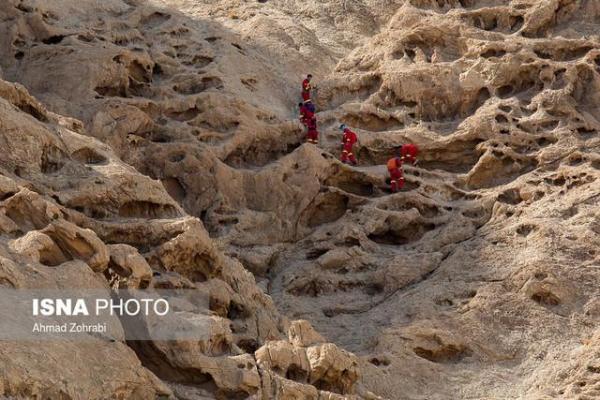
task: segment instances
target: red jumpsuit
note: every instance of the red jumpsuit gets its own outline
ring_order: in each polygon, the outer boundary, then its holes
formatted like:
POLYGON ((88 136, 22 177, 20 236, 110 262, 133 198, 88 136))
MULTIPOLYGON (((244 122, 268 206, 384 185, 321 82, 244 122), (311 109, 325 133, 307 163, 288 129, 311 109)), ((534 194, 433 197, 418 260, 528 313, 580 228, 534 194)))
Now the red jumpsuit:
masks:
POLYGON ((308 131, 307 132, 307 142, 309 143, 318 144, 318 138, 319 134, 317 129, 317 125, 316 118, 312 118, 312 119, 308 121, 307 126, 308 131))
POLYGON ((302 97, 305 102, 311 99, 311 97, 310 92, 312 87, 311 86, 309 79, 305 79, 302 83, 302 97))
POLYGON ((353 153, 353 146, 357 141, 357 134, 347 128, 344 131, 342 143, 343 147, 341 159, 342 163, 348 163, 348 161, 355 165, 358 163, 353 153))
POLYGON ((404 185, 405 181, 403 175, 402 165, 403 161, 400 157, 395 157, 387 161, 387 166, 391 181, 390 183, 392 192, 396 192, 402 189, 404 185))
POLYGON ((310 120, 314 119, 314 112, 310 111, 304 104, 300 109, 300 121, 307 127, 310 120))
POLYGON ((418 154, 418 148, 416 145, 412 144, 407 144, 402 146, 401 155, 403 163, 404 162, 409 162, 413 164, 413 165, 416 164, 417 160, 416 158, 418 154))

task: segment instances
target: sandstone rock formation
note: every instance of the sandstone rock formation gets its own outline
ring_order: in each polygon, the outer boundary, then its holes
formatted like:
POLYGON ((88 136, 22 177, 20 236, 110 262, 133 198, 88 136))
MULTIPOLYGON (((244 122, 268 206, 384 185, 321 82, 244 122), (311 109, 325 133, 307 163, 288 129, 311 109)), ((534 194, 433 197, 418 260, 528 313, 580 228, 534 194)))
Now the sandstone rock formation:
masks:
POLYGON ((285 1, 129 0, 6 0, 0 8, 0 269, 2 286, 18 288, 192 288, 210 299, 205 310, 189 318, 210 328, 206 341, 130 342, 92 337, 88 343, 0 343, 2 396, 33 398, 142 398, 371 399, 598 398, 599 237, 600 113, 600 5, 586 0, 333 0, 318 2, 285 1), (307 71, 316 75, 320 147, 305 144, 295 110, 300 79, 307 71), (407 190, 389 195, 384 165, 396 145, 410 141, 421 146, 420 163, 406 168, 407 190), (340 121, 352 126, 359 133, 358 168, 338 163, 340 121))

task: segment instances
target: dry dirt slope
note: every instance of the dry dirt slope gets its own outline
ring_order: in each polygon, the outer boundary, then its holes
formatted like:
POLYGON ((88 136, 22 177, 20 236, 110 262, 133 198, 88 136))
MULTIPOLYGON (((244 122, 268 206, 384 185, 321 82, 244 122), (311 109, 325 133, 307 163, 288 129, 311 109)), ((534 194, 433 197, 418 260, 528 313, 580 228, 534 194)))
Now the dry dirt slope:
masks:
POLYGON ((3 160, 4 175, 19 182, 47 182, 49 175, 59 180, 48 189, 36 189, 68 211, 73 223, 93 230, 104 242, 130 244, 143 255, 156 273, 178 272, 215 298, 212 312, 230 321, 232 333, 222 332, 226 345, 193 350, 226 359, 234 347, 250 355, 267 340, 283 337, 288 324, 275 309, 293 319, 309 319, 325 338, 360 356, 360 384, 353 385, 355 369, 335 368, 327 380, 294 356, 282 356, 272 375, 290 379, 280 386, 267 384, 263 375, 240 381, 228 375, 205 376, 209 361, 204 359, 197 365, 137 350, 137 355, 162 381, 201 385, 196 391, 215 396, 243 396, 260 390, 263 398, 315 398, 314 387, 339 393, 370 391, 389 399, 600 398, 598 267, 599 129, 600 7, 595 1, 461 0, 263 2, 167 0, 161 1, 11 1, 2 8, 1 64, 3 79, 20 82, 52 111, 82 120, 62 122, 107 144, 115 155, 99 157, 94 149, 79 156, 84 163, 101 165, 116 156, 153 180, 134 175, 154 188, 122 193, 122 172, 102 173, 117 192, 61 181, 75 152, 40 149, 40 176, 3 160), (298 83, 308 64, 318 78, 322 149, 302 144, 302 130, 292 121, 298 83), (420 166, 408 169, 408 191, 391 196, 386 192, 382 165, 394 145, 408 141, 418 143, 422 150, 420 166), (360 137, 360 168, 352 169, 337 163, 339 120, 356 127, 360 137), (199 226, 184 238, 179 224, 198 225, 186 213, 200 218, 213 240, 208 240, 199 226), (229 256, 239 260, 275 302, 273 306, 229 256), (196 256, 197 234, 211 256, 196 256), (175 257, 170 240, 190 250, 175 257), (198 383, 188 371, 205 366, 198 383), (244 275, 247 289, 239 289, 238 278, 244 275), (295 396, 292 381, 314 384, 299 386, 295 396), (160 189, 159 179, 171 198, 160 189))

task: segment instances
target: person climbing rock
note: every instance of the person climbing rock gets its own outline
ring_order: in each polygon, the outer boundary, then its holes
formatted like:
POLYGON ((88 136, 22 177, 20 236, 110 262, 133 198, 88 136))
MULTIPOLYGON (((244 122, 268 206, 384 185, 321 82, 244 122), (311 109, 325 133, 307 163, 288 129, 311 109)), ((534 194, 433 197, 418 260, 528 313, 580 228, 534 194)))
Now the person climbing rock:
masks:
POLYGON ((313 118, 307 122, 307 134, 306 138, 308 143, 311 143, 316 145, 318 144, 318 140, 319 134, 317 128, 317 122, 316 118, 313 118))
POLYGON ((299 107, 300 121, 304 126, 308 126, 309 121, 315 118, 314 112, 309 109, 305 103, 299 103, 299 107))
POLYGON ((340 129, 343 133, 342 144, 342 151, 341 160, 343 163, 355 165, 357 164, 357 160, 353 153, 353 147, 357 140, 357 135, 352 131, 344 124, 340 125, 340 129))
POLYGON ((399 146, 400 151, 400 155, 402 159, 403 162, 409 162, 413 165, 416 165, 417 161, 417 156, 419 151, 418 147, 414 144, 407 144, 399 146))
POLYGON ((387 163, 387 167, 390 177, 390 187, 392 192, 394 193, 402 189, 404 186, 405 181, 403 175, 403 171, 402 167, 403 163, 403 160, 401 156, 401 146, 397 149, 396 154, 393 158, 389 159, 387 163))
POLYGON ((305 102, 311 99, 311 92, 312 88, 311 83, 312 75, 308 74, 306 79, 302 82, 302 98, 304 102, 305 102))

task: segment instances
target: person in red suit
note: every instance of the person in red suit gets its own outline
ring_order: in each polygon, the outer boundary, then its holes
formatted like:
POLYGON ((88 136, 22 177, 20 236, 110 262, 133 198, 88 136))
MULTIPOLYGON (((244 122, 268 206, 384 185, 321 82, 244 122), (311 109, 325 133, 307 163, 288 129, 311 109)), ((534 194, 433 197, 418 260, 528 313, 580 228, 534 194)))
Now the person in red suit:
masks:
POLYGON ((403 165, 405 162, 409 162, 413 165, 417 164, 418 147, 413 144, 408 144, 402 145, 396 148, 396 156, 388 160, 387 165, 388 171, 390 175, 390 184, 392 193, 400 190, 404 187, 405 181, 403 174, 403 165))
POLYGON ((409 162, 413 165, 416 165, 417 161, 417 156, 419 151, 418 147, 414 144, 407 144, 399 146, 400 152, 400 153, 401 158, 402 156, 403 162, 409 162))
POLYGON ((307 126, 309 122, 310 121, 315 118, 315 116, 314 111, 310 111, 312 110, 304 103, 299 103, 300 122, 304 125, 307 126))
POLYGON ((308 143, 317 144, 318 144, 318 140, 319 134, 317 128, 317 122, 316 118, 313 118, 307 122, 307 134, 306 138, 308 143))
POLYGON ((302 83, 302 98, 304 102, 311 100, 311 92, 312 88, 311 83, 312 76, 310 73, 305 80, 302 83))
POLYGON ((342 144, 342 151, 341 160, 343 163, 355 165, 357 164, 356 158, 353 152, 353 147, 357 140, 357 135, 352 131, 344 124, 340 125, 340 129, 343 133, 342 144))
POLYGON ((387 165, 388 172, 390 176, 390 183, 391 191, 394 193, 402 189, 404 185, 405 181, 403 175, 403 171, 402 167, 403 163, 401 156, 400 157, 398 153, 396 156, 388 160, 387 165))

